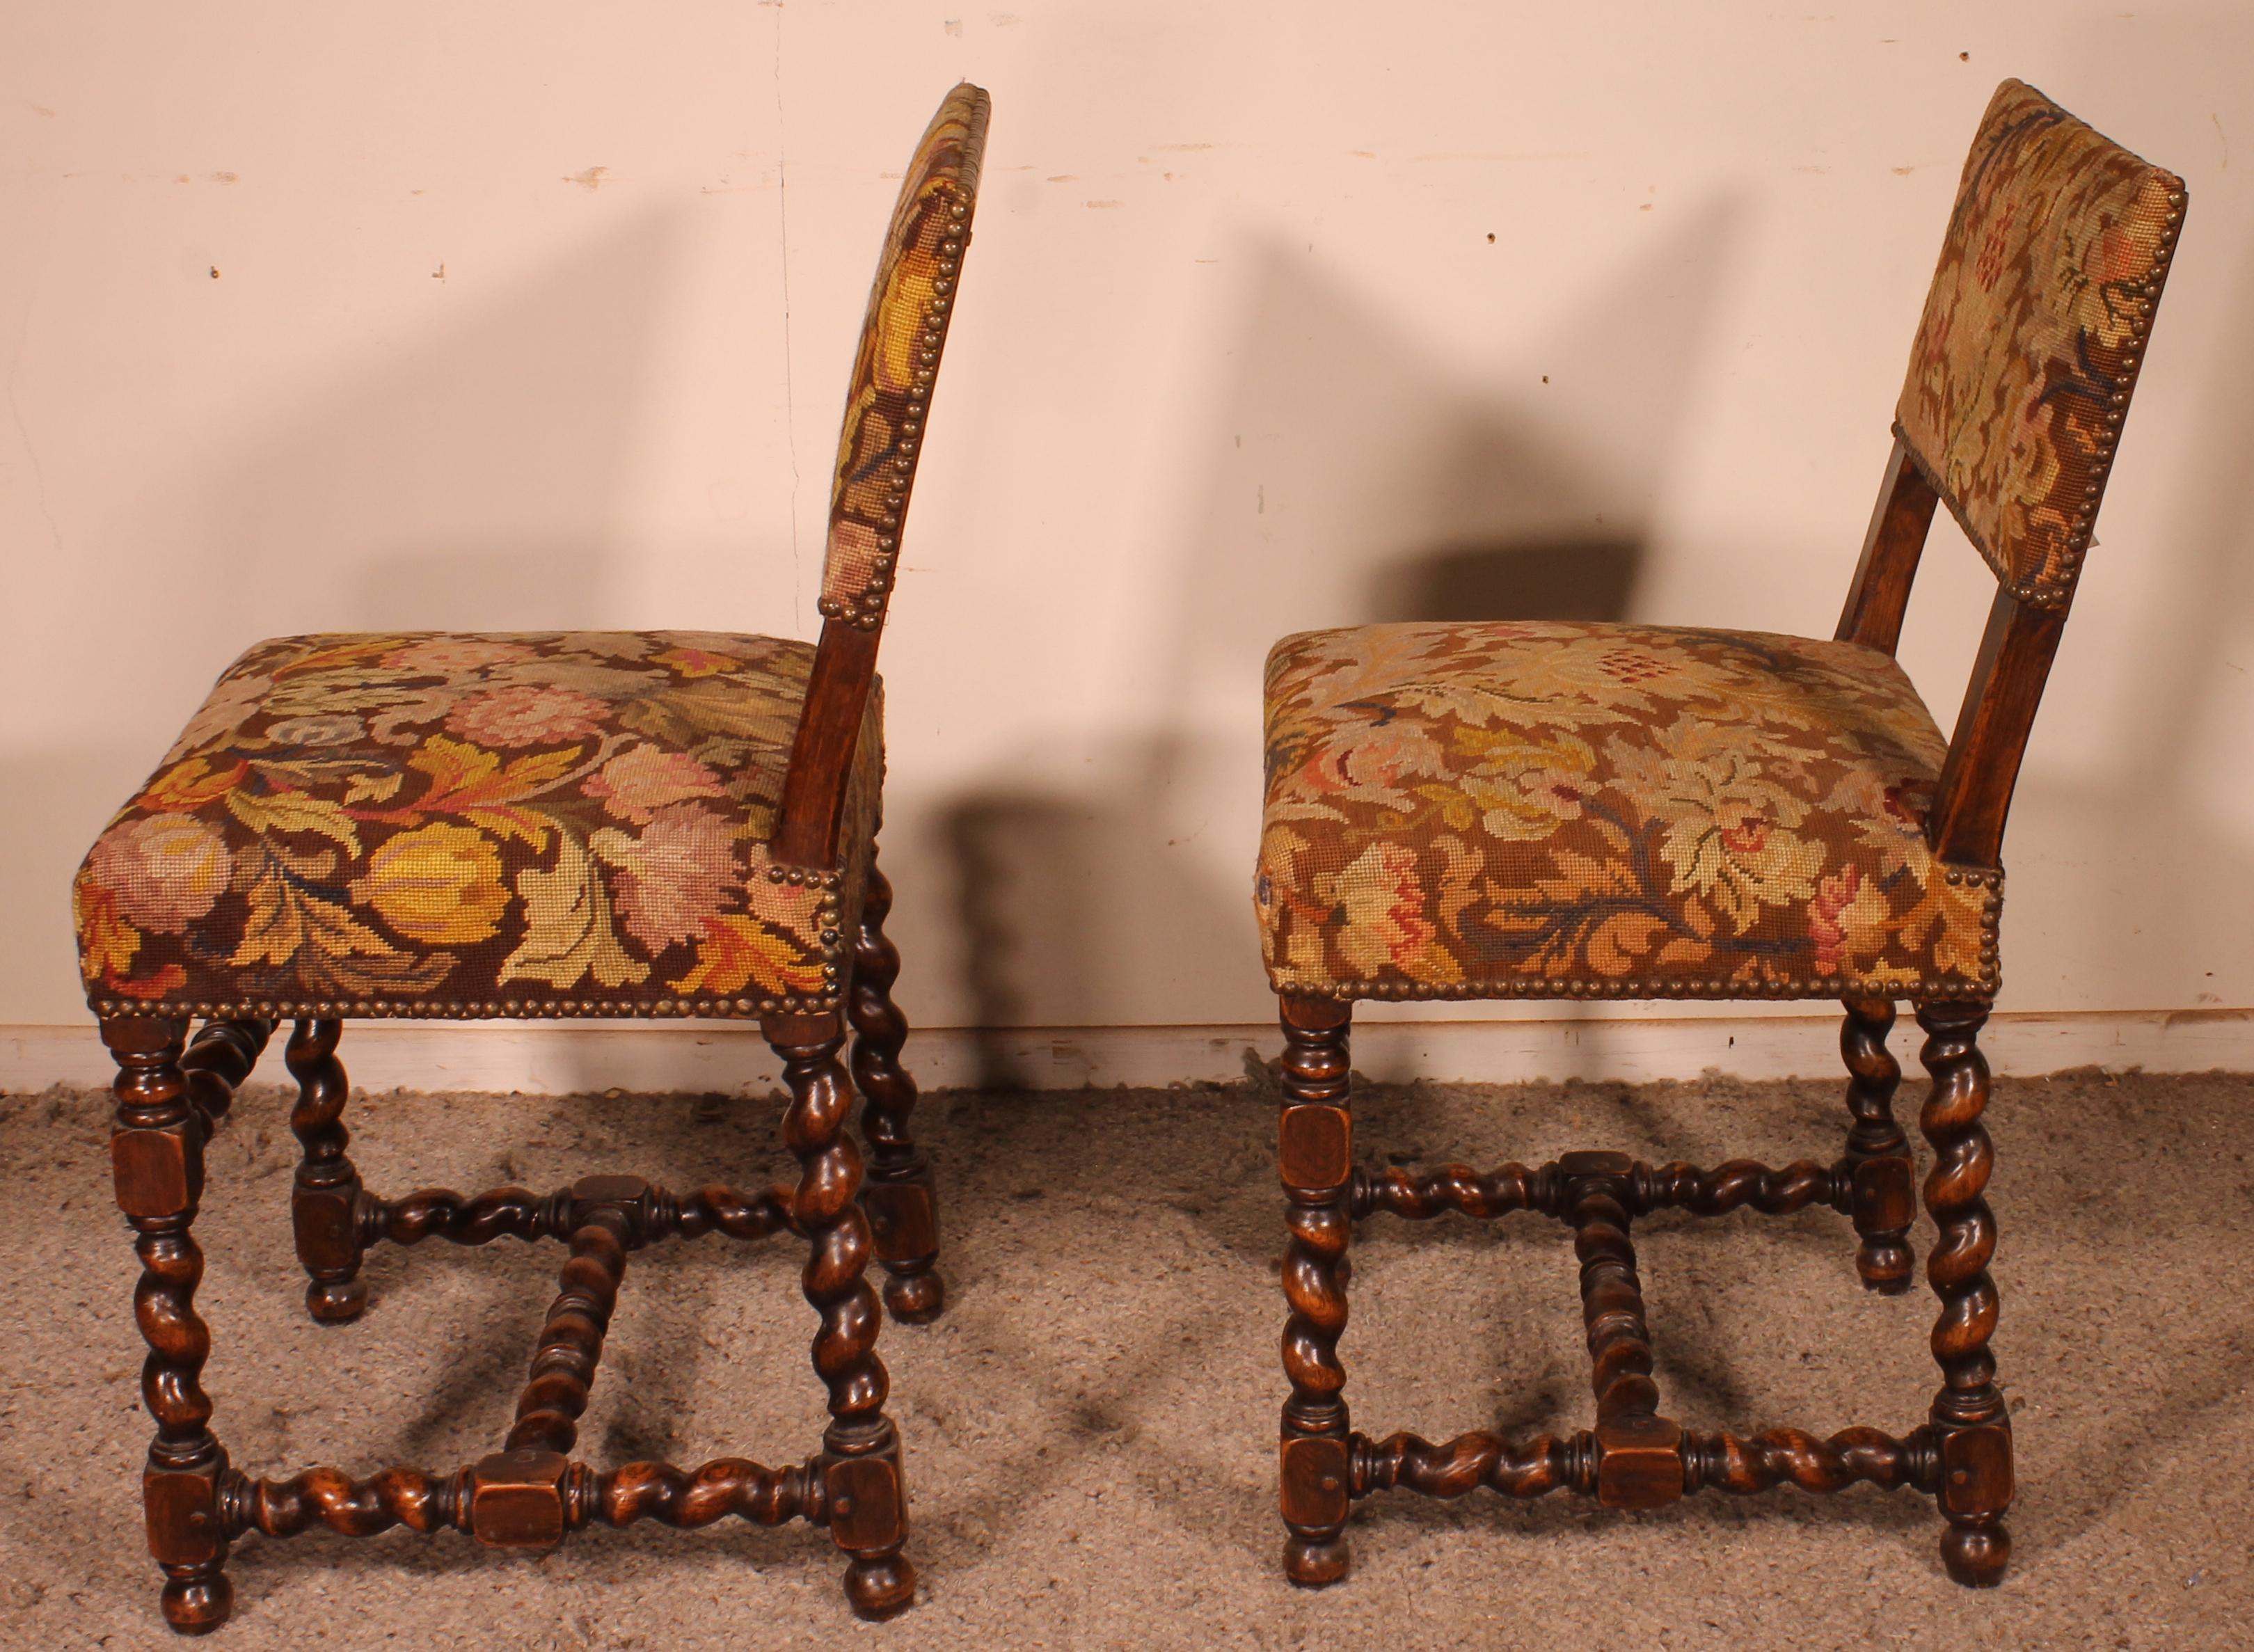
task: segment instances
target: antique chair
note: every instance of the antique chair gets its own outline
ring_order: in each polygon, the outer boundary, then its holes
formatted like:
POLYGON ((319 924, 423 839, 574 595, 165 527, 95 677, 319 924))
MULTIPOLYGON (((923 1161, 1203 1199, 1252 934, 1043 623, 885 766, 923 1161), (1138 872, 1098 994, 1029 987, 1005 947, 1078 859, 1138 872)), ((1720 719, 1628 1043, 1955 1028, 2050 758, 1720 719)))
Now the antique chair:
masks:
POLYGON ((874 860, 883 760, 877 654, 920 443, 970 230, 990 103, 967 83, 944 100, 908 168, 879 264, 850 388, 830 510, 818 643, 696 632, 300 636, 259 643, 228 670, 158 771, 93 846, 74 887, 82 973, 117 1067, 115 1192, 137 1239, 144 1399, 157 1425, 143 1480, 148 1534, 173 1629, 208 1632, 229 1614, 228 1545, 247 1530, 287 1537, 318 1522, 347 1536, 457 1529, 495 1547, 545 1550, 589 1523, 809 1521, 850 1556, 844 1588, 856 1612, 880 1618, 911 1602, 904 1488, 865 1266, 873 1238, 895 1319, 928 1320, 942 1309, 932 1181, 907 1128, 917 1091, 897 1061, 906 1028, 889 994, 900 962, 882 928, 892 894, 874 860), (259 1480, 230 1466, 200 1381, 210 1337, 192 1303, 203 1262, 191 1230, 203 1186, 203 1147, 278 1022, 287 1018, 299 1143, 291 1216, 314 1320, 344 1323, 362 1312, 361 1256, 371 1243, 556 1237, 570 1250, 507 1438, 491 1456, 448 1474, 393 1466, 361 1480, 331 1467, 259 1480), (346 1152, 340 1027, 352 1018, 753 1018, 782 1060, 791 1099, 781 1131, 802 1169, 796 1186, 672 1194, 628 1176, 592 1175, 557 1193, 424 1191, 390 1200, 365 1189, 346 1152), (802 1291, 820 1318, 811 1353, 831 1414, 819 1452, 782 1468, 724 1457, 692 1470, 645 1461, 601 1472, 570 1458, 629 1250, 664 1236, 759 1238, 787 1228, 811 1247, 802 1291), (848 1135, 841 1015, 850 1022, 869 1167, 848 1135))
POLYGON ((1908 1485, 1939 1499, 1945 1568, 1962 1585, 2001 1581, 2013 1487, 2010 1416, 1994 1380, 1987 1069, 1975 1041, 1998 990, 1998 845, 2026 737, 2066 615, 2186 206, 2181 181, 2118 147, 2020 82, 1998 88, 1973 145, 1914 348, 1878 503, 1834 640, 1626 624, 1389 624, 1286 637, 1266 668, 1266 794, 1256 908, 1285 1039, 1278 1164, 1289 1205, 1280 1485, 1289 1577, 1312 1586, 1342 1578, 1351 1502, 1396 1486, 1447 1498, 1482 1487, 1516 1498, 1568 1488, 1614 1508, 1650 1509, 1697 1492, 1908 1485), (1348 1035, 1355 999, 1841 998, 1850 1128, 1836 1163, 1649 1165, 1614 1152, 1574 1152, 1539 1168, 1354 1168, 1348 1035), (1852 1218, 1864 1286, 1893 1294, 1911 1283, 1914 1161, 1891 1104, 1900 1071, 1885 1046, 1898 999, 1915 1005, 1933 1087, 1919 1122, 1937 1158, 1922 1192, 1939 1236, 1926 1271, 1941 1308, 1930 1341, 1942 1379, 1927 1422, 1908 1432, 1697 1434, 1661 1414, 1629 1227, 1646 1212, 1835 1209, 1852 1218), (1597 1410, 1594 1427, 1563 1438, 1370 1437, 1350 1429, 1340 1357, 1351 1225, 1365 1214, 1499 1216, 1525 1208, 1573 1230, 1597 1410), (1936 502, 1948 504, 1999 586, 1953 738, 1945 742, 1893 654, 1936 502))

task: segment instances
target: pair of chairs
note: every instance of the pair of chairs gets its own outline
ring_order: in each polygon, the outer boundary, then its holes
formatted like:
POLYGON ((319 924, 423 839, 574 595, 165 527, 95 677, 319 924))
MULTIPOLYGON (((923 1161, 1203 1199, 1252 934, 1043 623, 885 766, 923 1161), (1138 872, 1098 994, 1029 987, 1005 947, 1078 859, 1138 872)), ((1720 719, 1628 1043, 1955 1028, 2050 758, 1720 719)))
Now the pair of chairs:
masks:
MULTIPOLYGON (((1286 638, 1268 666, 1266 794, 1255 905, 1285 1038, 1278 1160, 1289 1211, 1280 1495, 1293 1581, 1335 1582, 1352 1502, 1385 1488, 1531 1496, 1563 1488, 1642 1509, 1698 1491, 1910 1486, 1938 1499, 1950 1575, 1971 1586, 2001 1579, 2012 1488, 2011 1426, 1988 1347, 1997 1314, 1980 1028, 1998 988, 1998 845, 2022 750, 2069 603, 2183 213, 2184 188, 2015 81, 2004 84, 1975 141, 1898 409, 1894 453, 1836 637, 1519 622, 1366 626, 1286 638), (1836 1161, 1698 1167, 1578 1152, 1537 1168, 1354 1169, 1347 1035, 1358 999, 1827 998, 1844 1001, 1850 1129, 1836 1161), (1910 1432, 1698 1434, 1662 1416, 1629 1230, 1648 1211, 1834 1208, 1852 1217, 1866 1287, 1907 1290, 1915 1185, 1885 1039, 1901 1000, 1925 1027, 1938 1395, 1910 1432), (1597 1406, 1594 1427, 1560 1439, 1373 1438, 1350 1429, 1340 1354, 1351 1226, 1365 1214, 1497 1216, 1528 1208, 1573 1229, 1597 1406), (1892 656, 1924 537, 1944 500, 1996 574, 1998 591, 1955 736, 1945 740, 1892 656)), ((174 1629, 209 1631, 228 1614, 228 1550, 242 1533, 462 1530, 490 1546, 543 1550, 591 1523, 809 1521, 845 1550, 853 1608, 881 1618, 913 1599, 905 1486, 865 1266, 873 1250, 893 1318, 924 1321, 942 1308, 931 1177, 914 1140, 877 838, 883 761, 878 651, 922 432, 970 226, 989 105, 968 85, 944 102, 906 173, 855 363, 833 496, 818 644, 702 633, 317 634, 261 643, 230 668, 155 774, 95 843, 74 890, 82 972, 117 1068, 114 1183, 142 1260, 146 1527, 174 1629), (570 1250, 508 1436, 462 1469, 255 1479, 229 1464, 200 1380, 210 1339, 194 1308, 204 1144, 282 1020, 301 1146, 291 1215, 314 1319, 346 1322, 363 1311, 360 1258, 373 1243, 556 1237, 570 1250), (630 1177, 592 1175, 552 1194, 369 1192, 346 1154, 342 1021, 377 1016, 754 1018, 784 1063, 796 1186, 676 1194, 630 1177), (803 1463, 592 1467, 570 1456, 629 1252, 662 1236, 760 1238, 787 1228, 802 1241, 830 1424, 803 1463), (845 1129, 857 1088, 867 1158, 845 1129)))

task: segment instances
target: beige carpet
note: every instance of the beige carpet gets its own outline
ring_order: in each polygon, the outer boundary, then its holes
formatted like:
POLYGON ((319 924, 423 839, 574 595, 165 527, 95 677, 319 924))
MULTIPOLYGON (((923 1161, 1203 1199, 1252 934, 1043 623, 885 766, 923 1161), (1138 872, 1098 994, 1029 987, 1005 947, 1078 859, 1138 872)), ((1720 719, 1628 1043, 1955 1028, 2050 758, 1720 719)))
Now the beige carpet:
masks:
MULTIPOLYGON (((882 1336, 910 1458, 920 1604, 885 1628, 850 1619, 828 1536, 807 1528, 595 1531, 536 1562, 486 1554, 463 1536, 245 1540, 233 1564, 237 1613, 214 1645, 538 1648, 1024 1647, 2243 1647, 2254 1643, 2254 1422, 2244 1402, 2254 1320, 2254 1078, 2093 1076, 1998 1083, 2001 1353, 2021 1451, 2014 1571, 2002 1591, 1974 1595, 1943 1579, 1930 1504, 1910 1493, 1697 1500, 1651 1516, 1610 1516, 1575 1499, 1432 1504, 1398 1493, 1360 1506, 1351 1580, 1317 1596, 1280 1581, 1272 1493, 1279 1232, 1268 1102, 1256 1088, 939 1096, 924 1114, 947 1198, 947 1318, 882 1336)), ((215 1144, 203 1221, 217 1429, 243 1466, 458 1465, 500 1437, 560 1252, 517 1245, 378 1251, 362 1324, 324 1330, 304 1320, 285 1216, 292 1145, 279 1092, 254 1086, 215 1144)), ((9 1648, 165 1646, 138 1523, 139 1412, 130 1256, 108 1192, 106 1097, 63 1091, 0 1098, 0 1162, 18 1205, 0 1265, 10 1315, 0 1448, 0 1615, 9 1648)), ((1844 1221, 1812 1211, 1790 1219, 1654 1220, 1639 1232, 1667 1409, 1689 1425, 1913 1426, 1936 1380, 1924 1348, 1928 1298, 1867 1298, 1854 1284, 1844 1221)), ((1367 1223, 1346 1348, 1357 1424, 1372 1432, 1582 1426, 1588 1406, 1571 1254, 1562 1228, 1524 1215, 1499 1225, 1367 1223)), ((712 1239, 641 1253, 631 1267, 581 1448, 592 1459, 802 1456, 821 1421, 793 1248, 712 1239)), ((631 1169, 677 1187, 777 1172, 771 1104, 745 1102, 704 1124, 679 1096, 547 1100, 396 1094, 354 1101, 354 1152, 371 1186, 558 1185, 589 1169, 631 1169)), ((1364 1151, 1488 1163, 1594 1145, 1691 1158, 1830 1156, 1840 1132, 1834 1085, 1437 1087, 1364 1095, 1364 1151)))

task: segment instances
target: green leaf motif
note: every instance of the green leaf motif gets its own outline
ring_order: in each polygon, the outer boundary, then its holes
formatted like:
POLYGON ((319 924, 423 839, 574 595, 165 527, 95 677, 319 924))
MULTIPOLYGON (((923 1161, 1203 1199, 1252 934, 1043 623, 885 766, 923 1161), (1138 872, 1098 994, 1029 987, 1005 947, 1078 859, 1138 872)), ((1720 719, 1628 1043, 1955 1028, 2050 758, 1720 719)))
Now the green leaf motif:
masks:
POLYGON ((572 835, 558 832, 558 857, 553 869, 527 868, 517 876, 515 888, 526 908, 528 924, 523 940, 500 968, 498 982, 528 978, 562 989, 574 987, 591 973, 599 984, 612 988, 644 982, 650 973, 648 966, 627 957, 613 929, 606 892, 584 844, 572 835))

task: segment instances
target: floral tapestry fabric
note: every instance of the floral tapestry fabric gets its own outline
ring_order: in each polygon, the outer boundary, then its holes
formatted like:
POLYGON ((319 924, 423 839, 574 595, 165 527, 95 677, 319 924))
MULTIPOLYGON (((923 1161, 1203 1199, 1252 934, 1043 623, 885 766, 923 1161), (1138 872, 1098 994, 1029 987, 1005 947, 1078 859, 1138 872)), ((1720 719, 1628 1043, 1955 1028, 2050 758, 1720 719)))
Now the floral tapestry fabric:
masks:
POLYGON ((1860 645, 1749 633, 1588 623, 1390 624, 1296 634, 1276 646, 1266 675, 1266 794, 1255 900, 1270 979, 1277 990, 1340 998, 1872 996, 1986 999, 1994 994, 2000 872, 1942 864, 1928 847, 1923 822, 1946 744, 1894 660, 1860 645))
POLYGON ((900 528, 970 231, 990 106, 985 92, 967 84, 958 86, 938 109, 906 172, 874 283, 849 392, 834 481, 821 609, 823 615, 873 626, 883 612, 893 580, 900 528))
POLYGON ((881 771, 880 710, 872 694, 849 801, 848 865, 786 869, 767 853, 814 651, 800 641, 696 632, 634 633, 322 634, 264 641, 230 667, 149 782, 116 817, 86 858, 74 889, 81 970, 97 1012, 529 1016, 758 1013, 830 1006, 839 986, 841 924, 853 906, 881 771))
POLYGON ((1897 410, 1897 430, 2000 579, 2018 596, 2041 607, 2065 608, 2071 596, 2186 206, 2182 180, 2118 147, 2023 83, 2008 80, 1996 92, 1969 158, 1897 410))

